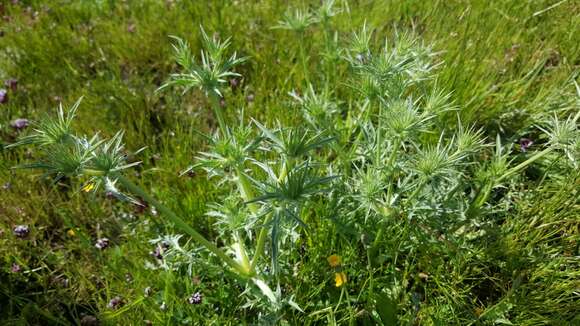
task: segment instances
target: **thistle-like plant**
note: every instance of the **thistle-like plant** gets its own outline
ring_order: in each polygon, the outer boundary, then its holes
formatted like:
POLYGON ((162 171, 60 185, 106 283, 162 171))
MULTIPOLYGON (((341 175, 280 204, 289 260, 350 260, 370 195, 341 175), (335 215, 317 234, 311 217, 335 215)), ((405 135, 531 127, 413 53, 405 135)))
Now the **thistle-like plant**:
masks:
MULTIPOLYGON (((187 171, 200 168, 205 170, 210 178, 219 178, 218 183, 224 191, 227 201, 212 205, 208 215, 219 220, 217 226, 225 239, 231 239, 230 253, 241 268, 242 274, 251 276, 255 285, 271 300, 275 297, 260 277, 259 271, 263 269, 259 265, 266 251, 266 244, 269 239, 272 270, 278 271, 278 261, 279 243, 285 239, 284 231, 289 224, 300 224, 301 209, 307 201, 330 181, 330 177, 318 176, 317 164, 312 163, 312 152, 329 143, 333 139, 320 132, 316 133, 294 128, 279 128, 275 130, 268 129, 257 121, 253 121, 257 129, 244 125, 242 113, 239 126, 230 126, 220 115, 219 108, 214 107, 216 116, 220 122, 220 132, 206 138, 209 142, 208 149, 199 153, 194 164, 187 171), (254 250, 248 248, 255 238, 254 250), (256 174, 254 167, 258 167, 263 172, 256 174)), ((206 42, 207 53, 221 53, 220 46, 206 42)), ((177 51, 176 61, 190 62, 181 58, 189 56, 178 54, 187 51, 177 51)), ((187 47, 183 44, 179 49, 187 47)), ((205 92, 211 97, 211 93, 205 92)))
POLYGON ((368 100, 389 99, 400 99, 411 85, 418 83, 428 78, 435 67, 431 59, 434 54, 430 47, 418 41, 415 37, 404 33, 398 34, 393 41, 385 40, 384 45, 379 51, 373 51, 370 45, 372 38, 372 30, 369 30, 365 24, 359 33, 353 33, 350 46, 345 51, 347 60, 356 74, 356 79, 351 83, 352 87, 364 96, 368 100))
MULTIPOLYGON (((208 146, 197 155, 188 170, 203 169, 211 181, 217 180, 218 202, 209 204, 205 217, 215 219, 220 241, 208 240, 174 212, 124 175, 124 171, 140 163, 128 162, 120 131, 108 140, 98 136, 82 137, 74 133, 72 122, 80 100, 67 112, 60 106, 56 118, 47 118, 37 123, 34 131, 13 145, 34 145, 40 148, 40 161, 23 167, 42 169, 57 177, 77 177, 92 186, 83 188, 94 192, 102 188, 125 201, 136 195, 155 208, 194 244, 216 256, 243 280, 250 280, 248 288, 258 289, 267 300, 250 300, 247 304, 278 312, 284 302, 297 307, 291 299, 282 299, 280 271, 288 268, 284 261, 288 243, 296 239, 299 227, 308 228, 303 215, 307 212, 319 218, 314 207, 316 203, 331 206, 335 221, 346 220, 356 232, 372 233, 372 242, 365 242, 370 266, 386 235, 397 236, 401 243, 451 241, 477 229, 477 223, 485 218, 492 190, 540 159, 567 157, 575 167, 578 161, 578 114, 563 121, 555 118, 541 127, 546 135, 545 148, 513 157, 510 146, 502 143, 501 136, 496 138, 495 151, 489 150, 481 131, 464 125, 458 118, 457 128, 437 123, 442 114, 455 108, 451 103, 451 95, 440 90, 429 79, 435 67, 430 47, 402 34, 378 50, 372 49, 372 31, 365 25, 343 52, 351 68, 350 87, 356 92, 315 92, 310 83, 302 96, 290 94, 298 103, 308 124, 297 127, 278 124, 272 129, 254 120, 245 124, 243 113, 239 124, 230 124, 224 118, 217 101, 226 78, 238 75, 230 69, 244 60, 225 56, 230 41, 221 42, 202 31, 203 50, 200 64, 196 63, 187 43, 176 37, 175 58, 184 71, 174 75, 160 88, 167 90, 169 86, 183 87, 185 92, 197 87, 213 100, 215 115, 219 122, 219 131, 205 137, 208 146), (401 231, 397 235, 387 233, 396 228, 401 231), (268 283, 276 282, 275 291, 268 283)), ((200 251, 179 246, 179 236, 154 241, 173 240, 175 249, 168 251, 176 265, 193 263, 187 256, 200 251)), ((312 20, 302 12, 281 25, 303 33, 312 20)), ((399 252, 389 253, 396 262, 399 252)))
POLYGON ((277 29, 293 31, 299 39, 299 54, 305 80, 310 84, 310 73, 308 67, 308 57, 304 45, 305 34, 308 27, 318 22, 318 20, 309 10, 295 9, 294 10, 288 9, 284 15, 282 20, 278 21, 278 24, 272 27, 272 29, 277 29))
POLYGON ((202 41, 201 62, 197 63, 195 57, 191 52, 190 46, 188 42, 176 36, 170 36, 176 41, 173 45, 176 62, 184 70, 180 73, 172 74, 166 83, 161 86, 159 90, 163 89, 169 86, 182 86, 184 94, 192 88, 198 88, 208 95, 222 97, 221 86, 227 82, 227 78, 241 76, 232 70, 236 66, 246 61, 246 58, 238 57, 235 51, 229 58, 226 53, 231 43, 229 38, 224 41, 220 41, 216 36, 210 38, 202 27, 201 29, 202 41))
POLYGON ((335 116, 338 112, 338 107, 337 103, 333 102, 331 98, 332 95, 330 91, 324 90, 320 92, 316 92, 312 84, 309 84, 305 93, 301 96, 295 92, 291 92, 289 95, 297 102, 302 112, 305 119, 310 125, 311 127, 320 132, 333 127, 332 123, 336 117, 335 116))
POLYGON ((238 57, 236 52, 228 56, 227 51, 231 43, 229 38, 224 41, 220 41, 217 36, 209 37, 202 27, 201 32, 203 49, 200 54, 201 58, 199 64, 193 55, 188 42, 176 36, 171 37, 176 41, 173 45, 175 59, 182 71, 178 73, 172 74, 169 78, 158 90, 162 90, 170 86, 178 86, 182 88, 184 94, 193 88, 197 88, 204 92, 212 101, 212 107, 222 131, 226 132, 226 126, 223 120, 223 116, 219 103, 219 99, 223 97, 222 86, 232 77, 239 77, 240 75, 232 70, 238 65, 248 60, 243 57, 238 57))
POLYGON ((44 170, 48 175, 54 175, 57 179, 64 176, 71 177, 89 178, 90 187, 84 186, 85 191, 97 191, 102 183, 106 191, 121 199, 132 200, 130 196, 122 193, 116 186, 117 182, 131 193, 140 197, 156 208, 180 229, 189 235, 198 243, 219 257, 227 264, 242 275, 247 275, 251 272, 204 237, 170 209, 156 200, 141 188, 122 175, 123 171, 140 163, 127 163, 122 140, 122 132, 118 133, 109 140, 99 140, 98 133, 89 139, 75 135, 71 123, 80 103, 79 99, 65 116, 63 107, 59 106, 57 117, 53 118, 48 117, 37 124, 37 128, 32 133, 13 145, 14 146, 27 144, 39 146, 42 155, 38 162, 20 166, 24 168, 31 168, 44 170))
POLYGON ((354 32, 350 41, 350 45, 347 51, 347 57, 348 61, 353 63, 353 65, 357 65, 366 62, 370 59, 371 55, 371 42, 373 33, 372 29, 369 29, 365 21, 359 32, 354 32))
POLYGON ((292 10, 288 10, 284 15, 282 20, 278 21, 277 25, 272 28, 279 29, 290 30, 299 33, 304 33, 307 28, 311 25, 317 22, 317 20, 313 14, 307 10, 296 9, 292 10))
POLYGON ((316 12, 317 19, 322 22, 326 25, 331 18, 341 13, 341 9, 336 8, 336 0, 324 0, 316 12))
POLYGON ((49 145, 65 143, 72 141, 72 123, 82 99, 82 97, 66 112, 66 114, 61 102, 58 106, 56 119, 49 116, 45 117, 38 122, 34 124, 34 132, 27 136, 23 137, 17 142, 6 147, 8 148, 31 144, 48 146, 49 145))

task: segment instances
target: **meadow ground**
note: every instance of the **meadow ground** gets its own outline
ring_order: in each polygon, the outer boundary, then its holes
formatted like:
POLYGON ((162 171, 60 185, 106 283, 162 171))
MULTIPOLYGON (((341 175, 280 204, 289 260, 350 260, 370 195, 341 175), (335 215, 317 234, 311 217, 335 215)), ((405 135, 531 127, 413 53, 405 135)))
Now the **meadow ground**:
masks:
MULTIPOLYGON (((580 108, 580 90, 577 84, 580 61, 580 5, 575 1, 522 0, 472 1, 336 1, 331 15, 322 20, 319 1, 45 1, 1 1, 0 7, 0 79, 7 82, 0 92, 0 325, 91 325, 232 324, 277 323, 281 324, 538 325, 580 325, 580 225, 577 114, 580 108), (188 40, 198 61, 202 44, 200 26, 211 36, 231 37, 230 50, 248 58, 233 69, 241 75, 223 87, 222 113, 226 124, 250 123, 254 138, 260 133, 269 152, 258 158, 269 165, 277 151, 287 154, 254 119, 269 127, 283 126, 316 129, 317 122, 300 107, 310 88, 327 91, 332 115, 326 128, 336 142, 309 155, 326 166, 320 174, 341 173, 327 185, 327 192, 313 195, 303 206, 292 206, 301 217, 295 225, 284 224, 285 237, 266 240, 266 254, 275 264, 264 258, 260 271, 281 301, 277 302, 203 250, 153 205, 141 206, 106 196, 105 192, 81 191, 87 180, 64 177, 55 183, 37 170, 11 169, 39 158, 43 151, 31 146, 5 148, 33 130, 33 122, 55 114, 60 102, 67 109, 83 96, 73 124, 80 135, 99 134, 106 139, 123 129, 127 151, 144 150, 128 160, 143 162, 124 173, 219 247, 227 247, 233 232, 221 229, 219 214, 205 214, 217 204, 223 204, 237 188, 208 178, 207 168, 180 173, 196 162, 199 151, 211 151, 206 135, 220 127, 203 92, 170 87, 157 91, 178 68, 169 34, 188 40), (368 43, 375 52, 387 40, 396 47, 403 34, 418 38, 417 49, 430 48, 429 79, 410 83, 395 96, 396 83, 378 86, 355 80, 361 76, 376 76, 380 67, 366 52, 354 53, 352 40, 365 25, 374 31, 368 43), (398 97, 409 96, 426 112, 433 89, 441 92, 446 108, 431 117, 425 133, 410 135, 422 120, 405 129, 406 139, 391 135, 398 117, 386 114, 398 97), (443 138, 450 147, 459 139, 451 137, 465 125, 481 131, 466 164, 455 162, 447 147, 430 152, 443 138), (294 7, 321 18, 305 27, 281 25, 286 13, 294 16, 294 7), (569 125, 569 134, 557 133, 545 123, 552 117, 569 125), (450 166, 432 167, 439 153, 449 154, 450 166), (537 160, 533 156, 554 145, 554 152, 537 160), (169 235, 184 235, 165 248, 169 235), (492 174, 500 166, 505 174, 492 174), (429 193, 446 192, 441 198, 429 193)), ((244 225, 251 244, 262 224, 244 225)), ((257 180, 267 174, 261 166, 246 164, 257 180)))

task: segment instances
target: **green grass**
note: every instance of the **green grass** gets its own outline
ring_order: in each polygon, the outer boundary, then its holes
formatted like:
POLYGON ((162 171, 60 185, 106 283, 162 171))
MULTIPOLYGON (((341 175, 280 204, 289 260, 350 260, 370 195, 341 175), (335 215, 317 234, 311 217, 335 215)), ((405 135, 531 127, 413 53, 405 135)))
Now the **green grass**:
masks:
MULTIPOLYGON (((209 202, 221 199, 222 190, 203 175, 179 176, 194 160, 195 153, 208 147, 200 134, 218 127, 207 100, 197 91, 182 96, 178 90, 154 92, 176 70, 169 34, 188 39, 196 55, 200 49, 199 26, 233 40, 231 48, 250 59, 235 70, 244 76, 239 88, 226 91, 226 121, 237 121, 240 111, 270 126, 276 119, 287 125, 300 125, 301 116, 288 93, 293 90, 304 93, 307 78, 318 88, 328 88, 344 107, 354 104, 347 61, 324 59, 327 32, 320 24, 306 30, 301 43, 296 32, 274 29, 288 6, 284 1, 231 1, 100 1, 56 2, 28 1, 0 6, 6 18, 0 29, 0 79, 18 78, 18 91, 9 93, 9 102, 0 105, 0 144, 10 144, 20 135, 8 125, 16 118, 40 119, 45 114, 52 114, 61 100, 66 106, 85 96, 74 125, 86 135, 98 131, 110 138, 119 129, 125 130, 126 147, 132 151, 147 146, 136 158, 144 163, 129 175, 210 239, 221 239, 213 220, 204 215, 209 202)), ((318 204, 303 218, 308 227, 285 254, 287 272, 282 291, 292 295, 304 313, 285 307, 282 314, 286 324, 376 324, 382 309, 393 307, 401 324, 440 325, 464 324, 569 325, 580 323, 580 207, 578 203, 580 176, 577 170, 561 168, 554 160, 534 165, 510 179, 505 188, 492 191, 487 214, 476 220, 478 230, 461 236, 449 235, 450 242, 435 238, 417 239, 403 222, 385 225, 372 220, 363 225, 338 214, 331 202, 318 204), (344 288, 334 288, 334 276, 325 259, 332 254, 340 254, 349 280, 344 288), (365 248, 380 227, 385 232, 370 252, 365 248)), ((0 184, 10 183, 10 189, 0 189, 0 324, 13 325, 76 324, 85 315, 95 315, 104 325, 142 324, 145 319, 157 324, 250 324, 259 320, 260 308, 245 308, 244 286, 214 258, 193 260, 192 270, 158 271, 145 268, 146 262, 153 263, 151 238, 180 232, 148 210, 140 213, 131 205, 80 191, 81 182, 66 179, 54 185, 35 174, 10 168, 38 156, 38 152, 19 149, 0 149, 0 184), (11 234, 14 225, 28 224, 32 233, 24 241, 11 234), (201 305, 189 305, 185 299, 198 290, 205 296, 201 305), (99 237, 111 238, 111 247, 100 252, 93 246, 99 237), (122 296, 126 304, 116 311, 106 306, 114 296, 122 296), (22 272, 11 272, 12 264, 21 265, 22 272), (153 289, 152 296, 143 296, 146 286, 153 289)), ((541 140, 536 126, 553 114, 563 117, 580 109, 573 82, 577 81, 580 62, 580 7, 575 1, 352 1, 327 27, 345 41, 365 23, 375 28, 373 47, 396 34, 411 31, 438 53, 437 84, 461 111, 441 115, 438 130, 453 129, 459 115, 463 123, 477 125, 491 143, 498 133, 506 145, 525 137, 541 140)), ((510 155, 518 163, 525 159, 523 153, 510 155)), ((302 5, 317 8, 317 0, 302 5)))

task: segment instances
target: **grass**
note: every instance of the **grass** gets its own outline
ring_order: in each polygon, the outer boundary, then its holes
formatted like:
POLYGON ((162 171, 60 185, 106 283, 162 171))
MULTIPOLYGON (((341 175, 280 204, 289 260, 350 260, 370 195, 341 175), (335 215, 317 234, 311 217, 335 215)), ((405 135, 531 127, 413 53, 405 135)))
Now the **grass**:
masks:
MULTIPOLYGON (((203 93, 191 92, 182 96, 178 90, 155 91, 176 71, 169 34, 187 39, 196 55, 201 48, 199 26, 224 38, 231 36, 232 48, 250 59, 235 70, 244 76, 239 85, 225 91, 225 119, 234 125, 243 106, 245 119, 252 117, 266 125, 301 125, 303 116, 288 93, 295 90, 303 98, 308 80, 318 89, 327 88, 343 112, 356 110, 348 62, 338 57, 328 40, 335 30, 343 41, 365 24, 374 27, 373 49, 397 33, 412 32, 437 52, 436 86, 461 110, 438 115, 434 131, 453 130, 458 121, 481 128, 488 144, 499 135, 505 147, 523 138, 534 138, 533 150, 545 142, 536 126, 554 114, 563 118, 579 110, 574 81, 578 79, 580 7, 573 1, 379 1, 337 2, 342 12, 331 18, 328 25, 317 24, 299 32, 278 28, 288 5, 274 0, 261 2, 109 1, 48 3, 32 1, 0 5, 6 23, 2 24, 0 79, 18 78, 18 88, 0 108, 0 143, 11 144, 21 135, 9 125, 15 118, 41 119, 62 101, 66 106, 85 96, 74 125, 83 135, 99 131, 107 138, 124 129, 126 147, 131 150, 147 147, 134 159, 144 162, 128 175, 208 238, 222 246, 227 239, 215 227, 216 218, 206 216, 207 204, 222 199, 224 190, 201 173, 179 174, 194 162, 195 153, 209 148, 201 135, 219 127, 203 93)), ((291 295, 304 313, 287 306, 277 312, 283 324, 365 324, 388 323, 432 325, 464 324, 569 325, 580 323, 579 294, 580 288, 578 170, 561 165, 562 157, 550 156, 520 170, 490 192, 485 205, 471 218, 448 215, 456 233, 416 232, 423 227, 440 228, 420 220, 408 224, 401 218, 389 223, 349 216, 336 202, 319 200, 302 218, 307 226, 282 254, 282 294, 291 295), (334 287, 334 274, 326 260, 333 253, 341 256, 348 282, 341 288, 334 287)), ((39 151, 22 148, 0 151, 0 184, 10 184, 0 191, 0 322, 9 325, 77 324, 88 315, 95 316, 104 324, 137 324, 149 319, 154 324, 252 324, 269 310, 249 300, 238 277, 183 237, 178 243, 196 259, 175 252, 175 270, 150 269, 157 261, 149 255, 156 247, 150 241, 164 235, 181 233, 160 213, 79 190, 84 184, 69 178, 53 184, 35 174, 10 169, 40 155, 39 151), (15 237, 11 229, 25 223, 31 230, 26 240, 15 237), (112 241, 108 249, 98 251, 94 243, 104 236, 112 241), (186 302, 195 291, 204 295, 200 306, 186 302), (125 301, 121 308, 111 310, 108 305, 117 295, 125 301), (14 263, 22 269, 13 273, 14 263)), ((508 156, 515 166, 529 157, 517 150, 508 156)), ((372 169, 362 185, 372 193, 372 169)), ((318 8, 317 0, 297 8, 318 8)), ((483 155, 492 155, 493 149, 485 149, 483 155)))

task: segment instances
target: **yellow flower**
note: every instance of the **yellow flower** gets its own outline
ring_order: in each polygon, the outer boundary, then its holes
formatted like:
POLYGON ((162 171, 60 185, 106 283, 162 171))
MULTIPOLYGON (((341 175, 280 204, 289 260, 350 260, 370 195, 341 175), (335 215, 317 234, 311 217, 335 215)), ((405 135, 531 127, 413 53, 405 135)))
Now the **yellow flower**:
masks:
POLYGON ((335 254, 332 255, 327 258, 327 260, 328 262, 331 267, 336 267, 340 266, 342 261, 341 262, 341 257, 335 254))
POLYGON ((89 192, 95 188, 95 184, 92 182, 88 182, 90 183, 85 184, 82 189, 82 191, 87 192, 89 192))
POLYGON ((67 232, 67 235, 71 237, 74 237, 76 234, 74 230, 73 229, 69 229, 67 232))
POLYGON ((476 307, 478 308, 475 308, 475 313, 477 317, 478 315, 478 317, 482 315, 484 311, 484 309, 480 307, 476 307))
POLYGON ((335 274, 335 285, 336 287, 340 287, 347 283, 347 277, 345 273, 343 272, 338 272, 336 273, 335 274))

